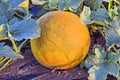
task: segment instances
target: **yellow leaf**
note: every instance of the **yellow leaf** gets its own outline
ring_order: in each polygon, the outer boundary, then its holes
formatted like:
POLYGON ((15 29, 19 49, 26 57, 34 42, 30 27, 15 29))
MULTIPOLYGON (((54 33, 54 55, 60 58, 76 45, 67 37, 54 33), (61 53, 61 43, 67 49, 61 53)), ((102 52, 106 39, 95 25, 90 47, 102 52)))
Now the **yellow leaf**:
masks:
POLYGON ((19 3, 19 6, 24 8, 28 11, 29 4, 29 0, 27 0, 23 1, 20 5, 19 3))

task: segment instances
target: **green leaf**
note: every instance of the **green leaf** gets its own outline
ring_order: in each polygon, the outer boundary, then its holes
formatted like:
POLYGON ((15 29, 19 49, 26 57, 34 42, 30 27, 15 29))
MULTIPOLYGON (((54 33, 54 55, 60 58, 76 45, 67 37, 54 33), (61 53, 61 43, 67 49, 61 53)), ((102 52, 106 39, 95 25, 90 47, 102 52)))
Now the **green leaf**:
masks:
POLYGON ((18 41, 25 39, 31 39, 35 38, 40 37, 40 29, 37 24, 36 21, 37 20, 31 19, 31 16, 27 15, 24 19, 20 21, 16 21, 13 25, 8 25, 9 35, 8 33, 9 38, 11 38, 18 41))
POLYGON ((119 13, 119 7, 115 5, 111 8, 109 10, 108 8, 108 13, 111 19, 112 18, 113 18, 117 15, 119 15, 118 11, 119 13), (113 9, 113 7, 114 7, 114 8, 113 9))
POLYGON ((56 6, 58 2, 58 0, 49 0, 49 6, 52 7, 56 7, 56 6))
POLYGON ((84 4, 89 7, 91 8, 89 9, 95 10, 99 8, 101 3, 104 1, 102 0, 84 0, 84 4))
POLYGON ((96 12, 94 12, 93 20, 98 21, 104 22, 104 20, 109 18, 107 10, 104 8, 99 8, 99 10, 98 8, 96 12))
POLYGON ((0 25, 3 24, 7 23, 7 22, 11 17, 12 19, 13 14, 14 16, 14 11, 13 10, 9 10, 7 5, 9 4, 5 3, 7 4, 4 4, 0 2, 0 25))
POLYGON ((0 37, 8 36, 7 35, 7 30, 8 32, 7 25, 6 27, 4 23, 3 25, 0 26, 0 37))
POLYGON ((8 1, 9 5, 9 9, 17 8, 20 3, 24 1, 25 0, 10 0, 8 1))
POLYGON ((90 24, 91 22, 90 18, 91 12, 90 8, 86 6, 84 6, 83 10, 80 15, 80 19, 82 22, 86 24, 90 24))
POLYGON ((19 58, 23 58, 23 56, 19 54, 16 54, 15 51, 14 52, 12 48, 8 46, 3 43, 0 43, 0 56, 3 56, 9 58, 15 59, 19 58))
POLYGON ((9 25, 13 25, 16 21, 20 21, 15 17, 11 19, 8 23, 9 25))
POLYGON ((7 20, 6 16, 0 16, 0 25, 3 24, 4 24, 8 21, 7 20))
POLYGON ((86 6, 84 6, 83 10, 80 15, 80 19, 83 23, 88 24, 93 24, 94 23, 102 26, 106 26, 105 25, 104 21, 109 18, 107 11, 105 8, 100 8, 95 11, 90 10, 90 8, 86 6))
POLYGON ((38 4, 36 5, 40 4, 38 5, 44 5, 42 4, 48 3, 48 4, 51 10, 52 9, 58 7, 59 10, 63 11, 65 7, 70 7, 75 11, 76 11, 80 3, 84 1, 82 0, 32 0, 33 4, 38 4))
POLYGON ((107 24, 105 28, 104 26, 104 29, 106 37, 106 46, 108 47, 112 45, 112 44, 116 44, 120 45, 120 17, 114 17, 114 18, 108 25, 107 24))
POLYGON ((88 71, 89 75, 88 80, 106 80, 107 77, 105 77, 109 74, 110 74, 116 77, 117 78, 119 78, 119 74, 120 66, 119 61, 120 63, 120 54, 118 53, 110 52, 106 51, 101 47, 99 45, 95 45, 94 48, 93 52, 94 54, 89 55, 89 56, 85 61, 85 65, 89 66, 88 65, 88 64, 91 65, 91 66, 88 71))
POLYGON ((54 0, 56 1, 52 0, 48 0, 50 1, 49 4, 51 8, 55 6, 58 6, 59 10, 64 10, 65 7, 71 7, 75 13, 75 11, 76 11, 79 5, 83 0, 54 0), (51 3, 52 3, 52 4, 51 5, 51 3))
POLYGON ((7 17, 7 21, 12 18, 13 18, 13 17, 15 13, 15 11, 13 10, 7 10, 5 16, 7 17))
POLYGON ((6 11, 6 9, 7 9, 5 5, 0 2, 0 15, 5 15, 6 11))

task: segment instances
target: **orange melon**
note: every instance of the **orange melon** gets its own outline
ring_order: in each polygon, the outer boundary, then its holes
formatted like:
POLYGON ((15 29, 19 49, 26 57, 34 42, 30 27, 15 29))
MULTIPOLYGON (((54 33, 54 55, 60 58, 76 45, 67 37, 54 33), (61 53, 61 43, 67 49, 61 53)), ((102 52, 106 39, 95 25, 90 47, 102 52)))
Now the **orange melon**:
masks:
POLYGON ((83 60, 86 56, 88 52, 90 44, 90 37, 89 32, 87 26, 80 22, 80 20, 78 16, 73 13, 69 12, 61 11, 54 11, 45 14, 39 18, 37 22, 39 26, 41 29, 41 33, 39 38, 32 39, 30 42, 31 42, 31 48, 33 52, 33 54, 37 60, 39 62, 43 65, 47 67, 53 69, 51 68, 60 69, 68 69, 74 67, 79 64, 79 63, 83 61, 83 60))

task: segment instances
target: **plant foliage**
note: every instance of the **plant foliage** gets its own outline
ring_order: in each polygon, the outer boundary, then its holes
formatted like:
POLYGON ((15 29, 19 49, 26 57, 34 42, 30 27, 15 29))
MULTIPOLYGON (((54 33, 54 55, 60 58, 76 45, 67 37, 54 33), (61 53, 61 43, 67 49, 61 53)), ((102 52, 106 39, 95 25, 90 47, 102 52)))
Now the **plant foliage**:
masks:
MULTIPOLYGON (((36 21, 37 20, 32 19, 32 15, 27 11, 26 6, 24 8, 23 4, 21 7, 20 4, 25 0, 1 0, 0 3, 0 40, 1 42, 2 40, 2 43, 0 42, 0 59, 2 57, 7 57, 4 59, 8 58, 13 59, 22 58, 24 57, 20 54, 16 54, 19 53, 20 53, 20 51, 23 45, 23 43, 25 43, 24 40, 27 41, 29 39, 31 39, 36 38, 40 36, 40 28, 37 26, 36 21), (3 43, 2 39, 3 40, 7 40, 5 39, 12 41, 10 42, 14 45, 13 46, 9 46, 4 43, 3 43), (17 45, 16 41, 22 41, 24 42, 20 44, 21 45, 17 45)), ((5 61, 3 60, 4 61, 0 61, 1 62, 5 61)))
POLYGON ((89 75, 88 79, 91 80, 105 80, 107 79, 107 75, 109 74, 113 75, 118 78, 119 78, 120 63, 120 54, 118 53, 113 52, 109 51, 105 51, 100 45, 94 45, 93 50, 93 52, 89 55, 85 61, 85 65, 87 68, 91 68, 88 70, 89 75))

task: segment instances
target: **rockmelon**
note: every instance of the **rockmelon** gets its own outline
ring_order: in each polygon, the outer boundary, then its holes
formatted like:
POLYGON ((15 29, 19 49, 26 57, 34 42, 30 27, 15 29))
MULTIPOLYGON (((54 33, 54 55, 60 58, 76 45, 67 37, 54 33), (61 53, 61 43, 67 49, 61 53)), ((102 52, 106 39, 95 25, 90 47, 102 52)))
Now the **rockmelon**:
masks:
POLYGON ((42 64, 42 65, 52 69, 67 69, 72 68, 76 66, 81 62, 83 61, 83 60, 86 56, 88 52, 90 44, 90 38, 89 31, 86 25, 81 22, 78 16, 73 13, 64 11, 52 11, 54 12, 49 12, 41 16, 37 21, 37 23, 41 29, 41 36, 37 38, 31 40, 31 47, 33 54, 39 63, 42 64))

